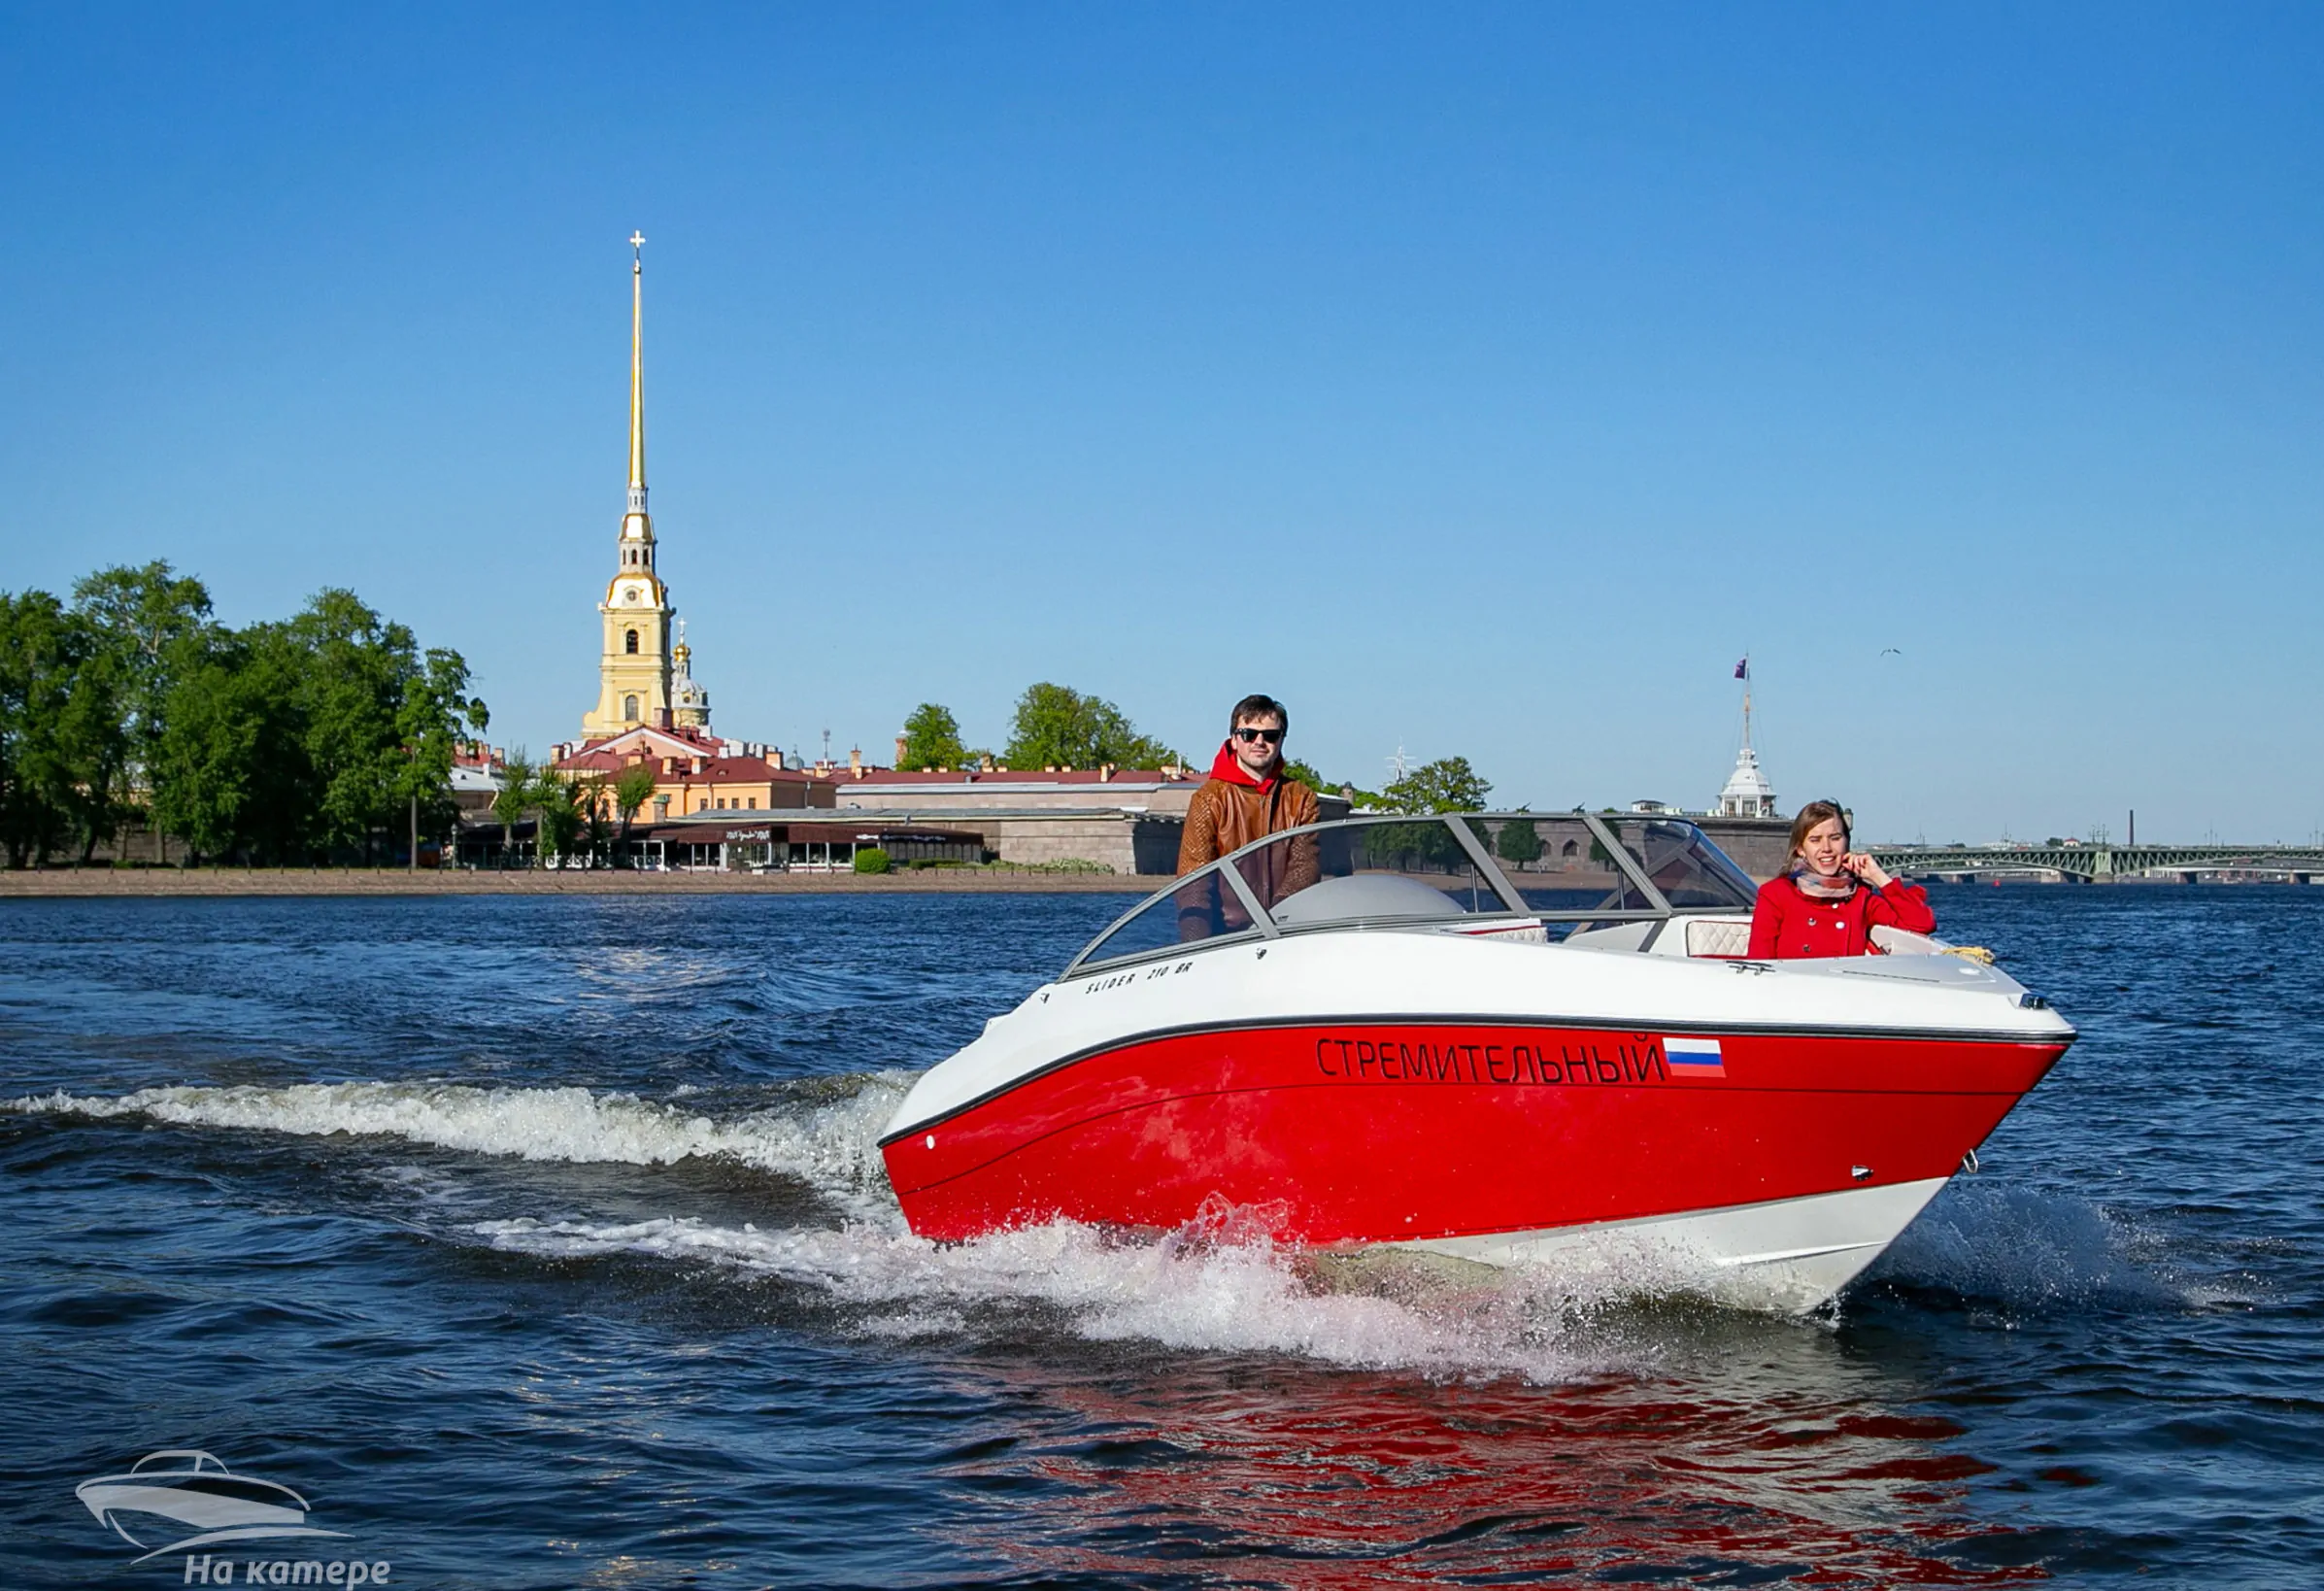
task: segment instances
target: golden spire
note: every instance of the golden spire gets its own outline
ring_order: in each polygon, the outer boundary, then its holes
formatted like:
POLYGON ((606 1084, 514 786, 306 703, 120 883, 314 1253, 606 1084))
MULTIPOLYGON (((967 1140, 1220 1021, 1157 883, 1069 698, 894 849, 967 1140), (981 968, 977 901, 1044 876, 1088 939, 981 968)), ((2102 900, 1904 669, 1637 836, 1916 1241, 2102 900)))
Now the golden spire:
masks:
POLYGON ((629 480, 629 513, 642 515, 646 510, 645 450, 642 383, 642 246, 644 239, 641 232, 634 232, 630 240, 633 247, 633 327, 630 416, 629 480))

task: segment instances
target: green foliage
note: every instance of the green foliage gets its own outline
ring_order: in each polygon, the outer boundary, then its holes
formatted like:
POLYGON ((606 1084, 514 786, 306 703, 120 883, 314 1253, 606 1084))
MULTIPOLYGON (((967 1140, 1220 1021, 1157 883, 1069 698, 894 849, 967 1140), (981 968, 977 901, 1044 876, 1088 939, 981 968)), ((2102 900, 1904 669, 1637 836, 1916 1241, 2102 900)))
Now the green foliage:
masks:
POLYGON ((1310 790, 1318 792, 1336 791, 1336 787, 1326 783, 1321 774, 1310 765, 1295 759, 1285 758, 1280 770, 1283 776, 1291 780, 1306 785, 1310 790))
POLYGON ((614 782, 601 773, 575 780, 573 784, 577 805, 582 819, 583 846, 591 857, 608 851, 615 834, 615 826, 610 814, 614 782))
POLYGON ((152 817, 164 831, 178 835, 198 856, 222 856, 253 837, 260 792, 282 798, 280 784, 289 747, 283 743, 283 727, 268 697, 270 682, 247 641, 226 631, 200 630, 171 641, 161 717, 148 762, 152 817), (275 762, 261 758, 262 745, 274 752, 275 762))
POLYGON ((505 864, 513 853, 513 827, 527 816, 537 771, 523 747, 511 749, 504 762, 501 787, 495 794, 490 804, 492 814, 503 826, 502 857, 505 864))
POLYGON ((1124 767, 1155 767, 1181 761, 1174 750, 1139 732, 1115 704, 1046 681, 1029 686, 1016 704, 1011 738, 1002 760, 1012 768, 1074 767, 1092 769, 1107 762, 1124 767))
POLYGON ((640 762, 629 763, 612 783, 612 790, 615 805, 624 826, 633 821, 636 814, 654 795, 657 787, 656 771, 650 762, 640 762))
POLYGON ((536 865, 546 865, 551 859, 574 855, 580 848, 578 842, 586 823, 583 782, 544 767, 533 780, 527 803, 536 821, 536 865))
POLYGON ((1381 824, 1360 829, 1369 865, 1398 870, 1463 870, 1471 865, 1466 852, 1445 824, 1433 823, 1381 824))
POLYGON ((630 831, 638 812, 655 794, 657 779, 653 764, 647 761, 627 764, 611 783, 610 794, 619 821, 619 842, 614 853, 615 864, 622 867, 629 864, 628 846, 630 831))
POLYGON ((300 740, 317 796, 309 844, 325 851, 361 849, 368 858, 374 831, 388 827, 413 796, 441 790, 449 777, 453 742, 468 717, 465 665, 456 654, 432 652, 421 658, 409 628, 384 620, 349 591, 326 588, 270 642, 300 658, 291 702, 300 720, 300 740))
POLYGON ((110 838, 128 806, 129 785, 142 776, 151 788, 151 766, 158 751, 164 724, 163 706, 173 681, 171 660, 183 644, 207 629, 212 600, 199 580, 175 575, 168 563, 156 560, 141 567, 116 566, 88 575, 74 586, 72 611, 85 628, 90 646, 68 731, 80 746, 83 861, 87 861, 99 839, 110 838))
POLYGON ((1544 853, 1545 846, 1535 823, 1529 818, 1503 823, 1496 839, 1496 850, 1500 859, 1522 865, 1539 859, 1544 853))
POLYGON ((382 833, 402 834, 416 801, 425 833, 447 833, 454 814, 447 787, 455 744, 486 726, 485 704, 469 695, 466 664, 455 652, 420 649, 408 628, 385 621, 347 591, 326 591, 291 621, 233 630, 213 624, 204 587, 156 562, 100 570, 76 584, 70 608, 42 591, 0 596, 0 840, 13 866, 44 861, 70 839, 85 861, 141 792, 152 821, 202 855, 280 863, 369 854, 382 833))
POLYGON ((903 723, 905 742, 899 765, 906 769, 958 768, 968 765, 968 755, 961 742, 957 719, 946 706, 926 701, 915 708, 903 723))
POLYGON ((883 874, 890 871, 892 863, 890 855, 884 848, 874 846, 858 849, 854 854, 853 870, 859 874, 883 874))
MULTIPOLYGON (((1378 802, 1389 810, 1422 814, 1473 812, 1483 807, 1492 787, 1471 768, 1465 758, 1454 757, 1424 764, 1386 788, 1378 802)), ((1363 830, 1368 852, 1385 865, 1457 869, 1467 865, 1466 854, 1444 825, 1387 825, 1363 830)))
POLYGON ((81 688, 89 651, 87 631, 50 593, 35 591, 14 596, 0 595, 0 838, 13 868, 43 861, 67 841, 81 813, 82 748, 76 745, 76 691, 81 688))
POLYGON ((1390 785, 1381 795, 1391 810, 1425 813, 1470 812, 1483 808, 1493 786, 1475 772, 1465 757, 1451 757, 1421 765, 1390 785))

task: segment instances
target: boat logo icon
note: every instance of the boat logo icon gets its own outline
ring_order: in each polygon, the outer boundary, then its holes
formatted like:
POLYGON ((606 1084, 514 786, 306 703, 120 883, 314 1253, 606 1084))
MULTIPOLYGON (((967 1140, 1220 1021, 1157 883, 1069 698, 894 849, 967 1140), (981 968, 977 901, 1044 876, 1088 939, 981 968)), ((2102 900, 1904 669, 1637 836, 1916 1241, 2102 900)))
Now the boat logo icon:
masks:
POLYGON ((122 1473, 95 1477, 78 1484, 74 1493, 97 1520, 133 1546, 147 1549, 137 1563, 169 1553, 219 1543, 286 1538, 345 1537, 346 1533, 307 1526, 307 1500, 286 1485, 234 1473, 210 1452, 191 1449, 164 1449, 146 1454, 122 1473), (154 1546, 131 1531, 125 1517, 149 1536, 190 1527, 194 1534, 154 1546))

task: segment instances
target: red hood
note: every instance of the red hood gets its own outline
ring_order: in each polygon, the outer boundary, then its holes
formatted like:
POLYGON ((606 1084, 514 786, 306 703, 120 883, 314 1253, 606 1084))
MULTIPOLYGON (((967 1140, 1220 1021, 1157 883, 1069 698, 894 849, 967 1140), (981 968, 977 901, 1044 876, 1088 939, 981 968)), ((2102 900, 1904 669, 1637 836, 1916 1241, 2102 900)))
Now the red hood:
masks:
POLYGON ((1264 779, 1253 778, 1235 755, 1233 740, 1229 739, 1224 742, 1210 769, 1210 777, 1242 787, 1268 793, 1279 780, 1281 764, 1278 760, 1275 772, 1264 779))

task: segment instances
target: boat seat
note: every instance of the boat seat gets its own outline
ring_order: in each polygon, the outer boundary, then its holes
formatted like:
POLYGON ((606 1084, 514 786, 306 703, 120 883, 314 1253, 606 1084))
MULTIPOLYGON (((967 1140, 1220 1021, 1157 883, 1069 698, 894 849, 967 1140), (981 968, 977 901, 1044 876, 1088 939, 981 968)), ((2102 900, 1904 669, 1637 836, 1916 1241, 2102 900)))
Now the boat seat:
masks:
POLYGON ((1686 954, 1691 958, 1713 959, 1741 959, 1747 956, 1751 926, 1747 919, 1689 918, 1686 924, 1686 954))
POLYGON ((1391 874, 1364 873, 1325 879, 1271 905, 1269 915, 1281 926, 1305 926, 1339 921, 1400 919, 1461 918, 1468 914, 1464 906, 1441 890, 1411 878, 1391 874))

